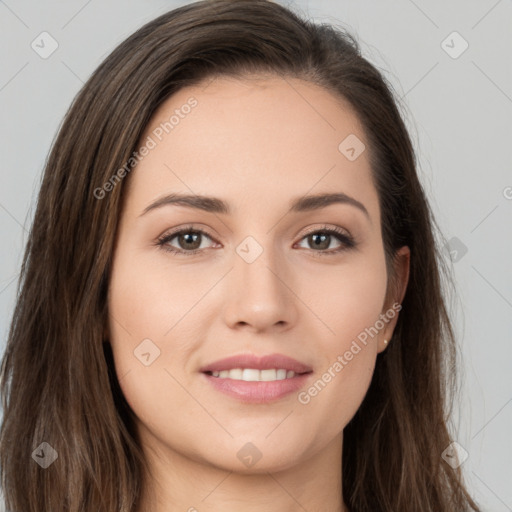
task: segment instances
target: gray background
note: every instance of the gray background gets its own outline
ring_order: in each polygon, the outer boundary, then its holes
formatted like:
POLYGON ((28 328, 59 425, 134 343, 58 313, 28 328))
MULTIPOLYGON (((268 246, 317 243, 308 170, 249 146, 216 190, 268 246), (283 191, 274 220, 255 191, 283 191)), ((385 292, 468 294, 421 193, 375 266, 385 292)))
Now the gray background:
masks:
MULTIPOLYGON (((460 404, 455 414, 456 439, 470 455, 462 465, 470 490, 486 511, 512 511, 512 371, 512 274, 509 267, 512 260, 512 167, 510 147, 512 142, 512 0, 435 1, 417 0, 378 1, 296 0, 290 6, 314 19, 343 26, 357 34, 366 57, 383 70, 404 102, 404 114, 419 156, 421 178, 438 221, 452 251, 451 263, 458 287, 458 296, 451 301, 462 357, 463 381, 460 404), (466 40, 469 47, 459 56, 466 40)), ((0 348, 3 352, 13 306, 22 254, 32 216, 44 161, 66 109, 88 76, 117 44, 148 20, 187 2, 155 0, 66 1, 0 0, 0 142, 1 146, 0 185, 0 348), (30 45, 45 30, 58 42, 58 48, 47 60, 40 57, 30 45)))

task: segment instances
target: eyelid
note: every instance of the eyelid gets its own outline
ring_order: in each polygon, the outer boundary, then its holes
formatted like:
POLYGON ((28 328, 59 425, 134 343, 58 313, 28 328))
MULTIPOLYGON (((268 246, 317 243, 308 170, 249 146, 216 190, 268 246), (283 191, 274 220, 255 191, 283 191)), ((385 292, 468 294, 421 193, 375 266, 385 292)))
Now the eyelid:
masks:
POLYGON ((334 231, 339 234, 343 234, 348 238, 353 238, 349 231, 343 228, 334 225, 322 224, 320 227, 316 226, 309 228, 303 233, 302 238, 309 235, 317 232, 334 231))

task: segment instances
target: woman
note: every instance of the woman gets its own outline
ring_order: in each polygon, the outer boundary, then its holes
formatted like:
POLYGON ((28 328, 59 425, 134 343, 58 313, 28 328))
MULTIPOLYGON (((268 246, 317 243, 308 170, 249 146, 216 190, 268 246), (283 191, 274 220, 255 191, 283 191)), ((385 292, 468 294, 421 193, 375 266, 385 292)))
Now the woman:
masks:
POLYGON ((352 36, 331 27, 314 25, 273 2, 216 0, 191 4, 163 15, 129 37, 102 64, 79 93, 65 119, 48 160, 22 269, 22 282, 2 367, 4 414, 0 440, 3 491, 8 509, 19 511, 149 511, 208 510, 451 511, 479 510, 464 487, 459 465, 444 462, 452 442, 447 426, 455 344, 440 285, 442 267, 433 236, 435 224, 416 173, 413 149, 391 91, 380 73, 362 57, 352 36))

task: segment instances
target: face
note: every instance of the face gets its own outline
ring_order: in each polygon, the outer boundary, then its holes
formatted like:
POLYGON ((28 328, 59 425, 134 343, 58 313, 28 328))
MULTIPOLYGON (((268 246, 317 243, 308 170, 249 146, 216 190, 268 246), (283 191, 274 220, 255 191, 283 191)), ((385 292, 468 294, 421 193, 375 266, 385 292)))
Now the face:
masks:
POLYGON ((378 198, 369 167, 368 146, 361 124, 347 104, 321 88, 297 79, 261 78, 221 78, 181 90, 163 104, 147 128, 141 143, 150 147, 130 175, 117 236, 109 292, 109 336, 120 386, 132 410, 143 445, 151 448, 163 458, 183 457, 234 472, 278 471, 296 465, 330 448, 341 446, 342 430, 358 409, 369 386, 378 352, 385 350, 384 339, 390 339, 398 314, 391 304, 402 297, 385 302, 388 283, 381 231, 378 198), (324 201, 310 198, 330 194, 324 201), (178 195, 190 196, 177 202, 178 195), (255 466, 249 461, 261 457, 255 466))

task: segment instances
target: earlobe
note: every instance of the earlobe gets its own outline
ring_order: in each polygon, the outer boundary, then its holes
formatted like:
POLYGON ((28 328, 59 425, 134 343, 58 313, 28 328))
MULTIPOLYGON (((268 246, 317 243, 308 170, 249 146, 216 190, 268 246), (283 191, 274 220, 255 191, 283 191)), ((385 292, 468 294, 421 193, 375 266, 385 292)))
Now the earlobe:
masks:
POLYGON ((386 338, 382 340, 382 343, 379 343, 377 350, 377 353, 380 353, 385 351, 388 346, 390 341, 392 340, 386 338))

